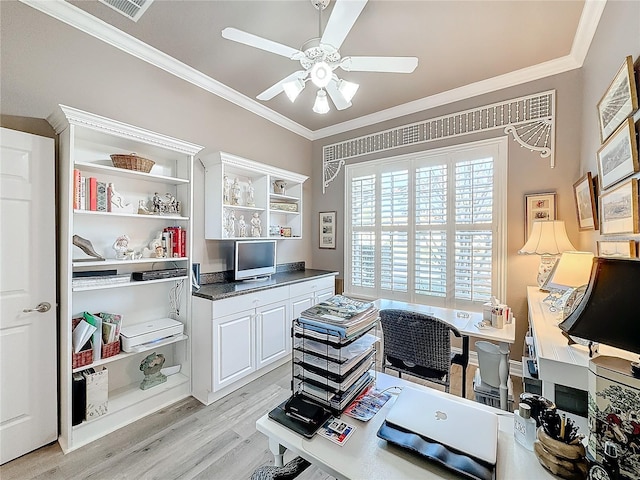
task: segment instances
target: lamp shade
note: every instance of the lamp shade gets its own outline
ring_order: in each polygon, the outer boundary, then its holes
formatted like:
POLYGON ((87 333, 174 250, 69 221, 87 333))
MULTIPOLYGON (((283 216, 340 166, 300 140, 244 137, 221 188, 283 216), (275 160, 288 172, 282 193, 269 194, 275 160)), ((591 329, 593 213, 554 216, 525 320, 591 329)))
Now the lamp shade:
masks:
POLYGON ((640 354, 640 319, 638 315, 638 285, 640 285, 640 261, 636 260, 594 257, 592 264, 590 279, 584 295, 573 312, 569 314, 565 320, 559 324, 559 328, 570 335, 640 354))
POLYGON ((323 90, 318 90, 316 98, 314 105, 312 109, 315 113, 322 114, 326 114, 330 109, 328 101, 326 92, 323 90))
POLYGON ((555 221, 537 221, 533 222, 532 231, 526 243, 518 252, 520 254, 557 255, 568 250, 576 250, 567 237, 564 221, 555 221))
POLYGON ((564 251, 549 276, 546 286, 550 288, 566 287, 573 288, 585 285, 589 282, 594 254, 590 252, 572 251, 564 251))
POLYGON ((282 85, 285 92, 290 101, 294 102, 295 100, 305 87, 304 81, 297 77, 296 79, 286 82, 282 85))

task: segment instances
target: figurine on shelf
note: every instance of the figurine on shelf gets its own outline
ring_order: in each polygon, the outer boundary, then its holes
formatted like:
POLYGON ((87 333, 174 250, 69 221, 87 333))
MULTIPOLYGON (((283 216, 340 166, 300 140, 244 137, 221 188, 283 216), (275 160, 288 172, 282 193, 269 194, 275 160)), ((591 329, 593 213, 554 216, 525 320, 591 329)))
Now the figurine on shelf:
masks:
POLYGON ((231 183, 226 173, 223 177, 223 203, 227 205, 230 204, 231 184, 231 183))
POLYGON ((129 237, 126 235, 121 235, 114 241, 113 248, 116 253, 116 259, 121 260, 131 259, 134 252, 134 250, 129 248, 129 237))
POLYGON ((246 190, 246 205, 249 206, 255 206, 255 190, 252 184, 252 180, 250 179, 249 178, 248 183, 246 190))
POLYGON ((92 244, 89 240, 79 236, 80 235, 74 235, 72 239, 72 243, 76 246, 80 248, 83 252, 92 257, 98 260, 104 260, 106 259, 95 251, 92 244))
POLYGON ((167 381, 167 377, 161 371, 162 368, 165 362, 165 357, 161 354, 157 354, 154 352, 146 357, 141 363, 139 369, 146 375, 140 385, 140 389, 145 390, 154 386, 158 385, 167 381))
POLYGON ((162 201, 160 196, 158 192, 155 192, 152 198, 152 206, 153 213, 161 213, 162 207, 162 201))
POLYGON ((120 209, 124 209, 131 205, 125 201, 121 194, 116 191, 113 183, 108 183, 107 191, 107 195, 110 199, 112 208, 115 207, 120 209))
POLYGON ((240 186, 238 182, 238 178, 235 178, 235 179, 231 188, 231 203, 234 205, 240 205, 241 190, 240 186))
POLYGON ((144 200, 139 200, 139 203, 137 213, 139 214, 146 215, 150 215, 154 213, 150 211, 149 211, 144 200))
POLYGON ((232 209, 229 213, 227 225, 227 231, 229 238, 231 238, 235 237, 235 221, 236 223, 235 213, 232 209))
POLYGON ((260 217, 258 212, 254 212, 251 221, 251 236, 254 237, 260 237, 262 233, 261 222, 260 217))
POLYGON ((244 215, 240 215, 238 223, 239 231, 239 237, 246 237, 247 229, 246 223, 244 219, 244 215))

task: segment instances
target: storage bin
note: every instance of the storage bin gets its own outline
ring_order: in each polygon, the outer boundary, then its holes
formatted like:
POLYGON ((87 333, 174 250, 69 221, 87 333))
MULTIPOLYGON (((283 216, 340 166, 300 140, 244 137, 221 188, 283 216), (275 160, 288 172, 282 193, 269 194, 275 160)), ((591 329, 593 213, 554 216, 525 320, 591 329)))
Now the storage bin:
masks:
POLYGON ((107 358, 116 355, 120 353, 120 341, 119 340, 106 344, 102 344, 101 358, 107 358))
POLYGON ((108 369, 103 366, 101 370, 91 371, 94 369, 89 369, 82 372, 86 380, 86 420, 89 421, 106 414, 108 410, 108 369))
MULTIPOLYGON (((89 365, 93 362, 93 351, 91 347, 85 350, 77 353, 75 353, 71 349, 72 355, 72 369, 76 369, 84 366, 89 365)), ((72 318, 72 331, 82 319, 83 318, 72 318)))

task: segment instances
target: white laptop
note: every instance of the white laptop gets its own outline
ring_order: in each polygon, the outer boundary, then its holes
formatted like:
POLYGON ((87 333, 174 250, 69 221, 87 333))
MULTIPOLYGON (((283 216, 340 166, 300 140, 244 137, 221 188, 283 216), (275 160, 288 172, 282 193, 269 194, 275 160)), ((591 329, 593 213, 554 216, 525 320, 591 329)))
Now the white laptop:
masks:
POLYGON ((420 390, 408 387, 404 387, 386 417, 386 421, 410 431, 481 460, 495 464, 497 456, 498 422, 498 414, 477 407, 472 404, 453 399, 438 391, 420 390))

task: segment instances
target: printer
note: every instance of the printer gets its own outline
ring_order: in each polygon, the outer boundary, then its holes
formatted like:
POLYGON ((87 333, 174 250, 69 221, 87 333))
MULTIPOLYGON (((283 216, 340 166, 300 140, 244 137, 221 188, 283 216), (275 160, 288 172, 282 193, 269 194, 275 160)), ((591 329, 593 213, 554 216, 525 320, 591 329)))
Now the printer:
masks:
POLYGON ((182 335, 184 330, 184 324, 173 319, 167 318, 161 318, 134 325, 126 326, 122 327, 120 332, 122 348, 123 352, 134 352, 151 347, 155 344, 161 344, 163 340, 182 335))

